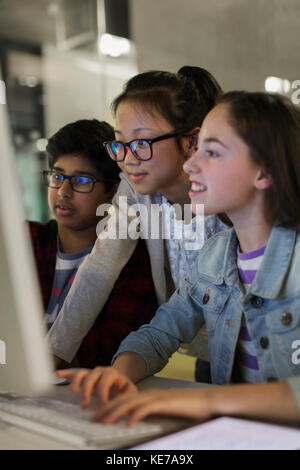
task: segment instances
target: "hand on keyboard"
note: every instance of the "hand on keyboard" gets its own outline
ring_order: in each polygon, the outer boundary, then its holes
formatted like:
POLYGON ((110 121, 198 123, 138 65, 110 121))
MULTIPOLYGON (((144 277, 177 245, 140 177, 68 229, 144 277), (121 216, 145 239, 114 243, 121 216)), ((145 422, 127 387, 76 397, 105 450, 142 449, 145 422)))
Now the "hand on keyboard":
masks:
POLYGON ((158 389, 151 389, 134 394, 130 394, 119 396, 99 408, 92 418, 93 423, 99 421, 105 424, 114 424, 120 419, 125 418, 128 426, 130 426, 151 415, 173 416, 196 420, 204 420, 212 417, 214 413, 212 399, 213 397, 211 389, 193 389, 189 390, 175 389, 164 390, 158 389))
POLYGON ((92 394, 96 395, 100 404, 106 403, 113 398, 121 394, 132 392, 137 393, 137 389, 133 382, 126 376, 119 372, 113 367, 97 367, 92 370, 88 369, 80 369, 76 371, 68 370, 69 369, 56 371, 57 376, 59 377, 68 379, 71 383, 70 390, 74 393, 81 389, 81 406, 84 408, 88 407, 90 403, 92 394))

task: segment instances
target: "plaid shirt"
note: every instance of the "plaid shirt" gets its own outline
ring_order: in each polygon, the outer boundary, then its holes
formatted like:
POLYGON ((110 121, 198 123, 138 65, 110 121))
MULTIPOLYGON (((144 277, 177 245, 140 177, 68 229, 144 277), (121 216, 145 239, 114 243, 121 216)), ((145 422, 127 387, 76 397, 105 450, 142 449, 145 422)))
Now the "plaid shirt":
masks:
MULTIPOLYGON (((144 241, 140 239, 131 258, 120 274, 105 305, 99 314, 92 328, 83 340, 77 353, 77 357, 80 366, 92 368, 98 365, 109 365, 122 340, 132 331, 137 329, 142 325, 150 322, 158 307, 152 276, 148 252, 144 241)), ((43 225, 37 222, 29 222, 30 231, 45 311, 50 300, 55 271, 57 248, 57 224, 54 219, 43 225)))

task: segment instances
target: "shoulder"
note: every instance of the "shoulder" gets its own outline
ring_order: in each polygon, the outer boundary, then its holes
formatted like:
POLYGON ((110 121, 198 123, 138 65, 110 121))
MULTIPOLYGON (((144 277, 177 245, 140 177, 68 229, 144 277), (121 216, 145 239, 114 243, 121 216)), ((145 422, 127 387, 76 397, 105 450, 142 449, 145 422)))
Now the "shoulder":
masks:
POLYGON ((234 229, 231 228, 226 230, 218 232, 210 237, 204 244, 200 251, 195 264, 195 268, 198 274, 200 273, 208 277, 214 278, 222 276, 224 269, 224 261, 227 256, 229 249, 234 245, 236 245, 236 237, 234 229))
POLYGON ((42 226, 43 225, 39 222, 35 221, 28 221, 27 224, 28 225, 31 237, 34 238, 38 237, 38 235, 42 226))
POLYGON ((219 231, 211 236, 204 244, 203 248, 200 251, 200 253, 204 254, 210 251, 211 248, 214 247, 222 248, 227 246, 233 236, 235 232, 232 228, 228 228, 219 231))
POLYGON ((213 235, 221 231, 228 230, 228 226, 223 223, 217 215, 211 215, 204 217, 204 219, 205 233, 207 237, 208 238, 213 235))

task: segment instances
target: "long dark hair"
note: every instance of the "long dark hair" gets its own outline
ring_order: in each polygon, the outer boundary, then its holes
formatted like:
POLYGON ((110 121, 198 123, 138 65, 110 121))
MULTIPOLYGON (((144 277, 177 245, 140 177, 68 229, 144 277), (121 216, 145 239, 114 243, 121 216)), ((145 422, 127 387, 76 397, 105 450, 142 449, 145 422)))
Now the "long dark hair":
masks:
POLYGON ((300 222, 300 110, 287 98, 280 95, 261 92, 251 92, 239 91, 227 93, 217 100, 217 104, 225 103, 229 105, 230 123, 235 131, 249 147, 251 156, 256 163, 264 168, 271 175, 273 182, 271 186, 265 190, 265 217, 272 224, 276 223, 283 226, 298 226, 300 222))

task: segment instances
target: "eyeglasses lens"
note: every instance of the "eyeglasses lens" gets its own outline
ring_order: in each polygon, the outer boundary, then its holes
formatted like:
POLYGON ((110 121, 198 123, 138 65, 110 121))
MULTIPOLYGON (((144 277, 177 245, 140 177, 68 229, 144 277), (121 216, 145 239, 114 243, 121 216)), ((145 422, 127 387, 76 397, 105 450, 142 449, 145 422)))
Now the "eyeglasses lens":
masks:
POLYGON ((109 154, 111 157, 113 159, 117 161, 121 161, 125 158, 124 157, 125 148, 123 144, 118 142, 111 142, 107 147, 109 154))
POLYGON ((149 143, 145 140, 137 140, 131 143, 131 150, 134 154, 137 157, 141 160, 147 160, 150 158, 151 154, 151 149, 149 143))
POLYGON ((82 192, 90 192, 93 188, 93 181, 89 178, 87 177, 75 176, 71 178, 72 186, 75 191, 82 192))

